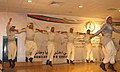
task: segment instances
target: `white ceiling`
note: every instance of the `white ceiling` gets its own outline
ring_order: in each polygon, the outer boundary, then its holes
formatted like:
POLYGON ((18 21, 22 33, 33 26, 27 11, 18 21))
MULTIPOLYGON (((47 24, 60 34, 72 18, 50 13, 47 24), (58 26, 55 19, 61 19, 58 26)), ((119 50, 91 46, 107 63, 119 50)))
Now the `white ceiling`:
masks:
POLYGON ((22 13, 20 12, 26 13, 26 12, 30 13, 32 12, 37 13, 48 14, 63 15, 77 16, 81 17, 85 17, 100 18, 104 18, 109 15, 110 16, 111 16, 116 19, 120 19, 120 12, 116 9, 120 9, 120 0, 31 0, 33 1, 32 3, 28 3, 27 0, 0 0, 0 12, 18 12, 22 13), (50 4, 54 1, 55 2, 60 2, 58 7, 58 5, 52 5, 50 4), (80 5, 82 5, 85 7, 81 8, 77 7, 80 5), (110 8, 115 8, 115 11, 114 9, 110 10, 107 10, 110 8))

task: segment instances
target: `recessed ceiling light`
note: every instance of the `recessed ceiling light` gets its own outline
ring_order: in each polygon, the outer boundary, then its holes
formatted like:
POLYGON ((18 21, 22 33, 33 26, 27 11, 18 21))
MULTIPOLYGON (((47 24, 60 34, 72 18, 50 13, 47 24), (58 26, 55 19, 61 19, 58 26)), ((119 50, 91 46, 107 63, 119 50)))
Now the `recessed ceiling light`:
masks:
POLYGON ((33 1, 32 0, 28 0, 29 3, 33 1))
POLYGON ((118 10, 119 11, 120 13, 120 10, 118 10))
POLYGON ((79 8, 83 8, 83 6, 79 6, 79 8))

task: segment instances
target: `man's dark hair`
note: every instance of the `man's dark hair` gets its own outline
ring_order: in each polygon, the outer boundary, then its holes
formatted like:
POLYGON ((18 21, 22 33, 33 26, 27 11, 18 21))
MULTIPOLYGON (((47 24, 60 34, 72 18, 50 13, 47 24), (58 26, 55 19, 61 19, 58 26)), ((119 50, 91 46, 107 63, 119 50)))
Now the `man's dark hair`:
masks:
POLYGON ((90 31, 90 29, 86 30, 89 31, 90 31))

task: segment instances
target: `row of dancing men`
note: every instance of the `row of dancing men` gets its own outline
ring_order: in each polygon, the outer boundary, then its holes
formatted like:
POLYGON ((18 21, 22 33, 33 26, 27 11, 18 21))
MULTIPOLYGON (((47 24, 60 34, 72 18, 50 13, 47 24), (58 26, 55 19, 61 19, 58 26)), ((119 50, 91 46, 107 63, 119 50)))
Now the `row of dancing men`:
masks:
MULTIPOLYGON (((33 23, 30 23, 26 26, 28 27, 23 28, 20 30, 16 29, 16 27, 11 25, 12 18, 10 18, 6 29, 7 29, 8 43, 8 60, 11 68, 14 68, 15 66, 16 49, 16 47, 15 34, 19 34, 23 32, 27 33, 26 34, 25 44, 26 56, 25 60, 26 62, 30 61, 32 63, 37 50, 37 45, 34 41, 35 34, 36 32, 40 32, 44 34, 47 34, 48 36, 48 40, 47 47, 48 53, 46 63, 46 65, 48 65, 52 66, 53 57, 55 49, 55 47, 54 40, 57 33, 59 34, 63 34, 67 35, 68 40, 67 45, 67 57, 66 61, 69 65, 69 63, 74 64, 75 49, 74 44, 74 39, 80 34, 82 33, 77 32, 73 32, 73 27, 72 29, 71 27, 69 32, 65 31, 55 31, 55 29, 56 28, 52 27, 51 28, 50 32, 49 32, 45 30, 41 30, 36 28, 35 30, 34 25, 33 23)), ((114 70, 112 71, 116 71, 113 65, 114 65, 115 61, 115 56, 117 51, 114 43, 112 39, 112 31, 119 33, 120 33, 120 30, 116 29, 112 26, 112 17, 108 16, 105 21, 105 22, 101 28, 101 29, 96 32, 97 33, 91 34, 90 35, 90 30, 87 30, 87 34, 86 32, 84 40, 85 42, 85 46, 87 50, 86 62, 93 62, 93 56, 92 51, 91 38, 92 38, 100 34, 101 32, 102 34, 102 38, 101 42, 103 46, 106 51, 105 56, 101 64, 100 63, 100 68, 104 70, 105 71, 107 71, 106 67, 105 69, 105 64, 108 63, 109 63, 109 69, 114 70)))

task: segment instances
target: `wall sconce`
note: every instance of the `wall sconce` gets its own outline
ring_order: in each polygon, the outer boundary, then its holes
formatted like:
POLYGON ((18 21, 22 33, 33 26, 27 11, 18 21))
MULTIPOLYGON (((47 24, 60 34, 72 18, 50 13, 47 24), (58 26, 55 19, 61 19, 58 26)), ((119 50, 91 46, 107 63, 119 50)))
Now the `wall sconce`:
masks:
POLYGON ((95 30, 95 26, 94 22, 90 21, 87 21, 89 22, 86 22, 85 26, 88 31, 88 29, 93 32, 95 30))
POLYGON ((28 0, 29 3, 33 1, 32 0, 28 0))

